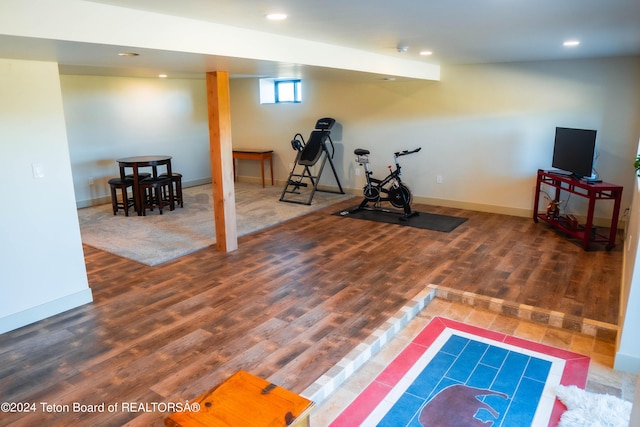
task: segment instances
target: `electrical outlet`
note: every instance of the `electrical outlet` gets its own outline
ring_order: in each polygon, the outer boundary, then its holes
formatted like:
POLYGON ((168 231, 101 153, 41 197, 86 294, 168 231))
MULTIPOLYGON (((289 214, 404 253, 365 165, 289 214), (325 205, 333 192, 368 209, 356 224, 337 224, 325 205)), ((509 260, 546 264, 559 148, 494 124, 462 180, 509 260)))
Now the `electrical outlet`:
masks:
POLYGON ((442 184, 443 182, 443 176, 441 175, 437 175, 436 178, 436 183, 438 184, 442 184))
POLYGON ((361 174, 360 168, 355 168, 355 174, 356 176, 360 176, 361 174))

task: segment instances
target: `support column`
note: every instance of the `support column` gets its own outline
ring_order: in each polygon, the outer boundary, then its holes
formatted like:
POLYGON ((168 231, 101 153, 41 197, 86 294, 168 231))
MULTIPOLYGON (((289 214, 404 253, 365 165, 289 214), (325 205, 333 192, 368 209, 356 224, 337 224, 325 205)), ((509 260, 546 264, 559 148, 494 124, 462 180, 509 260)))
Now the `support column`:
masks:
POLYGON ((210 158, 212 178, 212 191, 216 238, 216 247, 218 251, 229 252, 238 249, 236 219, 232 148, 230 104, 229 79, 228 72, 216 71, 218 72, 208 72, 206 76, 208 107, 208 117, 210 141, 210 158))

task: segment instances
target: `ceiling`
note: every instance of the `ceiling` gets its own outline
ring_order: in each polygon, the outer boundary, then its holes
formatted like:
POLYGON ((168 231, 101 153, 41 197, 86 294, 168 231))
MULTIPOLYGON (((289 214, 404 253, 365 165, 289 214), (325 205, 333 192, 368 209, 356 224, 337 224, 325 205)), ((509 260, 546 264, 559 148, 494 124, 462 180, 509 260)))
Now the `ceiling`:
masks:
MULTIPOLYGON (((388 56, 390 61, 400 58, 443 65, 569 59, 640 54, 640 0, 394 0, 325 0, 321 2, 305 0, 91 0, 91 2, 220 24, 356 49, 388 56), (288 14, 288 20, 275 22, 266 20, 265 15, 271 12, 282 12, 288 14), (579 39, 580 45, 573 47, 563 47, 563 41, 579 39), (433 51, 431 56, 418 55, 421 50, 433 51)), ((134 74, 164 72, 172 76, 187 76, 224 68, 233 76, 262 76, 277 77, 284 74, 352 76, 360 73, 319 67, 302 67, 295 64, 136 48, 141 55, 134 65, 115 67, 110 55, 131 47, 0 35, 0 57, 59 61, 62 71, 107 74, 134 74)))

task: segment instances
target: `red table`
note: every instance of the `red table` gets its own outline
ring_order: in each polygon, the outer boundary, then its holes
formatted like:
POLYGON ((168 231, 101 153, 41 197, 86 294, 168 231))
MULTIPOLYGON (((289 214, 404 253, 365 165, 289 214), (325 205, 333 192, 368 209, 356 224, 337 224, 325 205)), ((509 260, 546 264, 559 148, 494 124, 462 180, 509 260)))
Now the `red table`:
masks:
POLYGON ((581 240, 584 249, 588 250, 591 242, 599 242, 606 243, 606 249, 610 250, 615 246, 618 218, 620 213, 621 197, 624 187, 604 182, 591 182, 548 171, 538 170, 533 215, 534 222, 541 220, 581 240), (541 184, 547 185, 555 189, 554 201, 561 201, 561 192, 564 191, 588 199, 588 206, 586 222, 578 227, 574 227, 564 218, 549 218, 545 212, 538 212, 541 184), (612 200, 614 204, 610 225, 609 236, 601 236, 593 232, 593 223, 595 203, 600 200, 612 200))

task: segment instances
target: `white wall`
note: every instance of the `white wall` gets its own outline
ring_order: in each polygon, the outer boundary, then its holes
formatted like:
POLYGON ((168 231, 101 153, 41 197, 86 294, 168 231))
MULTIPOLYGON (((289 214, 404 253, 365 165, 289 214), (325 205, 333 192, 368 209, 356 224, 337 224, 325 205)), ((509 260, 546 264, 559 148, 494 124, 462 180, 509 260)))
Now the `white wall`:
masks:
POLYGON ((209 144, 206 96, 205 80, 166 79, 148 79, 92 76, 60 75, 76 201, 79 207, 110 201, 108 179, 119 175, 117 158, 141 155, 172 155, 172 171, 182 173, 185 186, 209 181, 211 176, 209 157, 209 144))
POLYGON ((619 370, 636 374, 640 372, 640 340, 638 340, 638 330, 640 323, 640 258, 639 254, 640 220, 640 178, 637 178, 634 186, 629 189, 634 195, 630 209, 630 217, 624 249, 624 256, 620 298, 621 302, 619 318, 620 331, 617 338, 617 348, 614 367, 619 370))
MULTIPOLYGON (((416 201, 526 216, 531 216, 536 169, 550 167, 555 126, 597 128, 599 157, 595 166, 603 179, 628 188, 633 184, 633 159, 640 126, 635 118, 640 114, 640 57, 444 67, 441 82, 424 81, 364 83, 315 80, 303 81, 303 104, 260 104, 258 79, 232 79, 231 86, 233 147, 275 149, 274 168, 277 181, 283 183, 296 156, 289 143, 297 131, 307 138, 317 119, 328 116, 339 120, 331 134, 336 146, 335 161, 343 187, 358 194, 363 184, 363 175, 355 176, 354 148, 369 148, 375 174, 384 174, 394 151, 422 146, 422 152, 402 159, 404 178, 413 191, 416 201), (436 185, 436 176, 441 174, 444 182, 436 185)), ((116 158, 139 154, 168 154, 174 156, 174 169, 182 173, 188 185, 209 178, 206 88, 203 80, 144 79, 86 76, 61 76, 77 206, 106 201, 108 177, 117 175, 116 158)), ((238 174, 245 179, 259 180, 259 164, 245 161, 238 164, 238 174)), ((575 196, 564 205, 565 213, 583 214, 585 201, 575 196)), ((612 203, 597 204, 596 220, 607 225, 612 203)), ((630 191, 623 191, 623 208, 630 204, 630 191)), ((331 178, 323 183, 333 185, 331 178)))
MULTIPOLYGON (((288 173, 288 164, 296 157, 288 143, 297 131, 306 138, 318 118, 328 116, 336 118, 341 126, 336 135, 340 145, 336 158, 343 186, 357 190, 363 186, 363 176, 355 176, 354 148, 370 149, 372 165, 376 174, 384 174, 394 151, 422 146, 420 154, 402 158, 403 176, 415 195, 427 202, 530 216, 532 208, 536 169, 551 167, 555 126, 579 127, 597 129, 599 156, 596 166, 602 179, 630 188, 633 183, 634 146, 640 134, 640 80, 640 57, 626 58, 457 66, 442 67, 442 82, 382 82, 373 84, 327 81, 303 81, 303 105, 260 105, 257 101, 258 82, 251 80, 231 80, 234 145, 276 149, 276 176, 282 180, 288 173), (444 182, 436 185, 436 175, 442 175, 444 182)), ((582 213, 584 202, 575 196, 569 201, 566 213, 582 213)), ((602 203, 597 206, 596 217, 610 217, 611 204, 602 203)), ((243 165, 239 173, 257 175, 257 166, 243 165)), ((623 192, 623 208, 630 204, 629 190, 623 192)))
POLYGON ((7 183, 3 186, 3 199, 5 203, 0 215, 0 239, 3 248, 0 262, 2 299, 0 297, 0 334, 60 312, 93 301, 87 280, 72 182, 57 64, 51 63, 0 59, 0 168, 7 183), (43 177, 34 178, 33 164, 40 164, 43 177))

